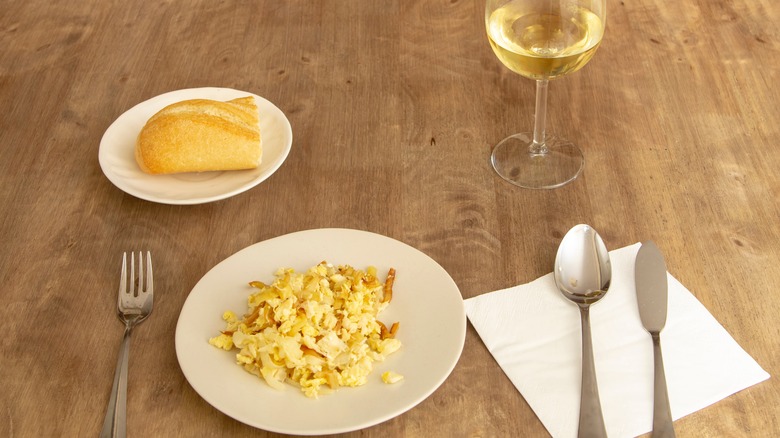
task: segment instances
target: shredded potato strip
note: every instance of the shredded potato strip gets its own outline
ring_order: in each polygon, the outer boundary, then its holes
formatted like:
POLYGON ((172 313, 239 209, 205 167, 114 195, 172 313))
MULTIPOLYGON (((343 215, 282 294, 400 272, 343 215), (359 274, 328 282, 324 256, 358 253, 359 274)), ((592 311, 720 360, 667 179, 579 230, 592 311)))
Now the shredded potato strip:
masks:
POLYGON ((384 285, 382 302, 386 302, 388 303, 391 301, 393 293, 393 286, 395 279, 395 275, 396 273, 394 268, 390 268, 384 285))

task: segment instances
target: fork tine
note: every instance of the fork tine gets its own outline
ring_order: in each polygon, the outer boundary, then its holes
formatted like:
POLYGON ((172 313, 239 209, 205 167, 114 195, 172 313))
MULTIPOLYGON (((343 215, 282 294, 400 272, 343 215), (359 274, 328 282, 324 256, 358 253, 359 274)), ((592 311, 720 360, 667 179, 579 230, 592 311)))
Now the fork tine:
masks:
POLYGON ((135 257, 135 252, 131 252, 131 265, 129 281, 129 289, 128 291, 131 296, 137 296, 136 283, 135 257))
POLYGON ((152 263, 150 251, 147 251, 147 272, 145 280, 145 287, 144 291, 150 294, 153 294, 153 278, 152 263))
POLYGON ((139 266, 138 275, 138 285, 137 289, 136 296, 140 296, 143 291, 145 290, 144 285, 144 271, 143 256, 143 252, 139 250, 138 257, 138 262, 139 266))
POLYGON ((120 300, 122 295, 127 291, 126 287, 127 283, 127 256, 126 252, 123 252, 122 266, 121 273, 120 283, 118 296, 120 300))

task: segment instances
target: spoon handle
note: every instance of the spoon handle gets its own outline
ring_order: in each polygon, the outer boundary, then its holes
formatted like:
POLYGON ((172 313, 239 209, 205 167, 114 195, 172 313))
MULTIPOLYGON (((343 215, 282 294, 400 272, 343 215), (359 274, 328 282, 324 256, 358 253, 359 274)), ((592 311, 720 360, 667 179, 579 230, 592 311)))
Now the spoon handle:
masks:
POLYGON ((673 422, 668 398, 668 394, 660 342, 660 333, 654 331, 651 335, 653 340, 654 350, 654 405, 653 428, 653 437, 672 438, 676 436, 673 426, 673 422))
POLYGON ((589 309, 589 305, 579 305, 580 310, 582 331, 582 377, 581 400, 578 437, 607 437, 601 408, 596 378, 590 326, 589 309))

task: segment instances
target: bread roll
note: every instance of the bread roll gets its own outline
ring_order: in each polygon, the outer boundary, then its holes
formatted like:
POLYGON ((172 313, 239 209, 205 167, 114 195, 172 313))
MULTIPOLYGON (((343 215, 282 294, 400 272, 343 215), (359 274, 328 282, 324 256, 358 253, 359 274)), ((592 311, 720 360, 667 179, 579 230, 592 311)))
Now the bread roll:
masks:
POLYGON ((258 111, 253 95, 224 102, 202 99, 186 100, 165 107, 149 119, 138 136, 135 151, 136 160, 143 171, 152 174, 169 174, 174 173, 248 169, 257 168, 261 162, 262 151, 258 111))

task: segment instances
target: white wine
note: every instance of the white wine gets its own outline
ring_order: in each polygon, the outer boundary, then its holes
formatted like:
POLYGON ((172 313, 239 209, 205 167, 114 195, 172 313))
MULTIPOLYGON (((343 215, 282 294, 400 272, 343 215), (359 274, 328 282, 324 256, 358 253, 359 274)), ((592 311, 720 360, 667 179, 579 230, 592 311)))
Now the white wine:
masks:
POLYGON ((510 69, 523 76, 533 79, 552 79, 576 71, 584 66, 593 56, 601 41, 604 30, 604 23, 601 17, 589 9, 576 5, 540 10, 537 2, 526 0, 513 0, 497 9, 487 19, 487 31, 490 43, 499 60, 510 69))

